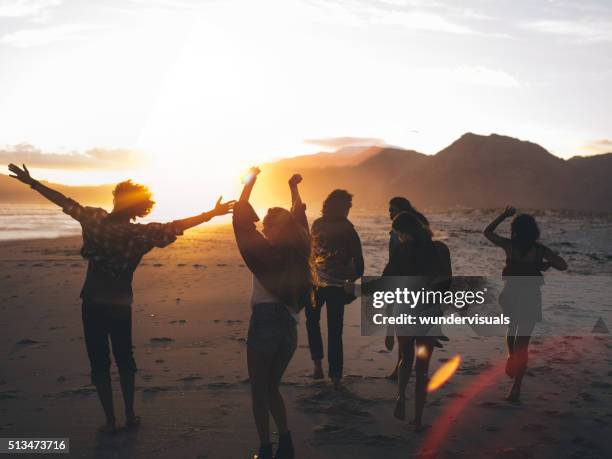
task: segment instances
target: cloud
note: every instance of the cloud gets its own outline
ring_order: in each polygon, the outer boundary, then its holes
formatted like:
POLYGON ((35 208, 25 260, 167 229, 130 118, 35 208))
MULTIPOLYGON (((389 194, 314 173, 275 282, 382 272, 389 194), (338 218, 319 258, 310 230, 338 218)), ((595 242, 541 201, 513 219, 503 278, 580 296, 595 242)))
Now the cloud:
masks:
POLYGON ((0 150, 0 164, 16 163, 38 168, 72 170, 128 170, 146 164, 146 158, 144 154, 136 150, 124 149, 114 149, 94 148, 82 153, 46 153, 29 144, 21 144, 0 150))
POLYGON ((584 144, 584 148, 591 152, 595 154, 604 153, 608 153, 612 152, 612 139, 608 139, 604 138, 605 139, 597 139, 588 141, 584 144))
POLYGON ((51 7, 57 6, 61 4, 63 0, 0 0, 0 18, 4 17, 15 18, 34 16, 51 7))
POLYGON ((395 25, 417 30, 438 32, 442 32, 452 34, 460 34, 464 35, 477 33, 469 27, 453 22, 442 16, 437 14, 419 11, 389 11, 385 12, 377 11, 372 18, 373 22, 380 25, 395 25))
POLYGON ((452 72, 452 76, 455 81, 461 83, 488 86, 509 88, 521 86, 516 78, 504 71, 492 69, 482 66, 466 66, 468 65, 457 68, 452 72))
POLYGON ((523 24, 523 27, 540 33, 561 36, 584 42, 603 42, 612 41, 612 21, 600 21, 584 20, 580 21, 554 20, 540 20, 523 24))
POLYGON ((324 147, 341 148, 351 146, 369 146, 376 145, 380 146, 386 144, 384 140, 378 138, 356 137, 344 136, 346 137, 335 137, 315 139, 308 139, 303 142, 310 145, 315 145, 324 147))
POLYGON ((5 35, 0 38, 0 43, 16 47, 23 48, 45 45, 52 43, 64 41, 82 40, 89 38, 92 32, 100 30, 107 29, 108 26, 88 24, 69 24, 60 26, 32 29, 25 29, 16 31, 5 35))

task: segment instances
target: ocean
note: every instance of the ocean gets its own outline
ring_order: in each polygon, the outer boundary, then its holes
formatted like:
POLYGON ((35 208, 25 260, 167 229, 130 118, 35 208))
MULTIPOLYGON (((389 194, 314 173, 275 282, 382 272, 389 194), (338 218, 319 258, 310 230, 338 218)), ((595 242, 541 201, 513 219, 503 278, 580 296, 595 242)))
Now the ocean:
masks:
MULTIPOLYGON (((612 215, 565 211, 539 210, 533 212, 541 229, 541 241, 566 258, 572 273, 586 275, 612 274, 612 215)), ((444 241, 451 249, 454 270, 460 275, 498 275, 503 264, 503 252, 492 245, 482 235, 483 228, 498 214, 499 210, 454 209, 445 211, 425 211, 434 230, 435 238, 444 241)), ((1 204, 0 209, 0 241, 63 237, 77 235, 81 233, 80 225, 57 208, 48 206, 16 205, 1 204)), ((378 271, 387 260, 388 234, 390 223, 385 208, 378 213, 356 209, 349 215, 360 235, 366 256, 367 266, 373 271, 378 271)), ((509 223, 504 223, 498 228, 501 235, 509 235, 509 223)), ((317 215, 308 215, 312 220, 317 215)))

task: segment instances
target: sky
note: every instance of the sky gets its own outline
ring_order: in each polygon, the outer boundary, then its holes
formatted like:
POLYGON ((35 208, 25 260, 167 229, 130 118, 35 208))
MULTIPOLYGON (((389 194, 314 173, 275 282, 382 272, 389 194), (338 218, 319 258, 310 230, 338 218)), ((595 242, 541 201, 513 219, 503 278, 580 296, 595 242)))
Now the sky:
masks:
POLYGON ((557 156, 567 157, 612 151, 612 1, 495 0, 115 0, 0 0, 0 165, 17 157, 26 159, 48 178, 66 183, 103 183, 129 175, 154 181, 167 194, 184 184, 206 184, 223 189, 226 181, 250 165, 275 158, 337 148, 347 139, 355 142, 371 140, 434 154, 465 132, 505 134, 539 143, 557 156))

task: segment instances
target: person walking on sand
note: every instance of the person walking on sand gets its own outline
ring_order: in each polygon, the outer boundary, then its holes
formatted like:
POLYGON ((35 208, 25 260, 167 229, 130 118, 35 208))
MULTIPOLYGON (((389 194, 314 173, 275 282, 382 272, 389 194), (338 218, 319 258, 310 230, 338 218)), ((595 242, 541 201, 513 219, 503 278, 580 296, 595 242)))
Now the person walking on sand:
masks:
MULTIPOLYGON (((401 212, 394 218, 392 226, 398 237, 398 244, 395 248, 381 278, 361 285, 361 294, 370 294, 385 285, 385 277, 401 277, 409 289, 415 291, 420 289, 445 291, 450 287, 452 276, 451 258, 448 247, 442 241, 432 241, 431 232, 413 213, 401 212)), ((398 395, 393 415, 400 420, 405 420, 405 392, 414 365, 416 379, 415 383, 414 428, 417 433, 423 429, 422 418, 426 400, 429 365, 434 348, 438 345, 438 330, 429 325, 397 325, 393 326, 391 337, 396 336, 401 352, 401 358, 398 371, 398 395)), ((393 306, 393 316, 398 317, 405 314, 414 314, 421 309, 423 314, 435 316, 442 314, 438 305, 428 305, 424 307, 404 303, 393 306)), ((355 292, 355 285, 346 282, 345 287, 346 292, 355 292)))
POLYGON ((279 390, 280 381, 297 347, 297 325, 299 311, 305 307, 310 308, 316 279, 305 207, 300 198, 298 186, 302 179, 300 175, 293 175, 289 181, 292 202, 291 211, 278 207, 270 208, 264 218, 262 232, 257 231, 255 223, 259 219, 248 200, 260 170, 253 167, 245 180, 242 193, 234 208, 233 225, 237 245, 246 265, 253 274, 253 285, 250 303, 252 309, 247 340, 247 361, 251 389, 253 413, 260 441, 259 453, 254 457, 261 459, 293 459, 295 455, 283 398, 279 390), (274 418, 279 434, 278 448, 274 456, 270 440, 269 413, 274 418))
POLYGON ((542 320, 541 295, 541 286, 544 282, 542 272, 552 267, 558 270, 567 270, 567 264, 564 259, 539 242, 540 231, 534 216, 525 213, 515 216, 511 224, 511 235, 509 239, 498 235, 495 231, 499 224, 516 213, 516 209, 509 206, 484 229, 484 236, 491 242, 505 251, 506 263, 502 273, 504 280, 504 286, 499 301, 505 314, 510 317, 506 339, 508 351, 506 374, 515 380, 507 400, 513 402, 519 402, 522 380, 527 367, 529 342, 536 323, 542 320))
MULTIPOLYGON (((411 213, 421 222, 423 226, 429 229, 430 225, 428 219, 420 212, 415 208, 407 198, 399 196, 397 196, 390 199, 388 208, 390 220, 393 221, 397 215, 403 212, 407 212, 411 213)), ((397 233, 392 227, 389 233, 389 261, 391 258, 392 254, 399 244, 397 233)), ((398 370, 401 359, 401 347, 398 345, 398 355, 397 362, 391 374, 386 378, 392 380, 397 380, 398 374, 398 370)), ((395 339, 394 335, 388 335, 385 341, 385 345, 390 352, 393 348, 395 339)))
POLYGON ((101 208, 86 207, 33 179, 25 165, 21 168, 11 163, 9 169, 12 177, 27 185, 58 206, 68 215, 79 222, 82 228, 83 245, 80 253, 88 262, 86 277, 80 295, 82 299, 82 316, 85 344, 91 367, 91 380, 96 389, 106 417, 106 423, 100 428, 100 432, 113 433, 117 430, 114 408, 110 372, 110 360, 109 337, 112 344, 112 350, 119 373, 127 427, 135 427, 141 419, 134 412, 134 375, 136 368, 132 347, 132 316, 131 305, 133 301, 132 281, 134 273, 144 255, 155 247, 164 247, 175 241, 185 230, 230 212, 234 202, 221 203, 220 197, 213 210, 186 219, 163 223, 136 224, 131 221, 148 215, 155 203, 149 190, 145 187, 129 180, 117 184, 113 192, 113 209, 110 213, 101 208))
POLYGON ((327 310, 328 348, 329 376, 335 388, 339 389, 343 371, 343 346, 342 339, 344 312, 345 305, 353 301, 355 296, 346 294, 343 287, 345 281, 354 281, 362 276, 364 271, 364 262, 360 238, 353 225, 347 218, 352 204, 352 195, 344 190, 337 189, 331 192, 323 203, 322 216, 314 221, 311 230, 316 252, 318 277, 321 285, 316 289, 316 301, 314 307, 306 309, 306 322, 310 352, 314 364, 313 379, 323 379, 322 365, 323 347, 320 325, 321 309, 325 303, 327 310))

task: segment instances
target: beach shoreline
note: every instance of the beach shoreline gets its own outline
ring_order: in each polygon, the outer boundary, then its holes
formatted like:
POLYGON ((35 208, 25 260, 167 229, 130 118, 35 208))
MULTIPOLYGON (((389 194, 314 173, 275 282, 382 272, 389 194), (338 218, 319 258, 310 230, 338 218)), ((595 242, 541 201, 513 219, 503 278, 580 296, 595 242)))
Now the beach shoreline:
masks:
MULTIPOLYGON (((87 264, 79 257, 80 237, 0 242, 0 339, 6 356, 0 369, 0 437, 56 436, 70 437, 73 457, 164 457, 233 458, 246 457, 257 448, 257 438, 251 414, 246 364, 245 339, 248 325, 251 278, 238 253, 229 225, 221 225, 188 232, 173 245, 147 254, 135 275, 133 312, 135 356, 139 370, 137 374, 137 411, 144 419, 138 432, 124 432, 110 438, 94 434, 103 419, 93 386, 89 385, 89 369, 82 339, 79 292, 87 264)), ((359 303, 347 306, 344 330, 345 362, 345 390, 335 393, 328 382, 313 383, 303 313, 298 326, 299 346, 282 383, 298 458, 331 458, 411 457, 420 453, 438 453, 438 457, 607 457, 612 451, 604 436, 612 422, 612 397, 609 385, 612 341, 607 337, 542 337, 534 336, 522 405, 511 405, 503 400, 512 382, 499 370, 506 357, 503 339, 471 337, 455 339, 433 355, 431 372, 457 353, 463 358, 461 368, 445 386, 430 395, 424 421, 435 426, 424 434, 414 434, 408 425, 392 418, 396 386, 384 378, 393 366, 397 354, 385 351, 381 337, 361 337, 359 303)), ((116 369, 112 369, 116 409, 121 407, 116 369)), ((412 412, 413 381, 408 387, 408 414, 412 412)))

